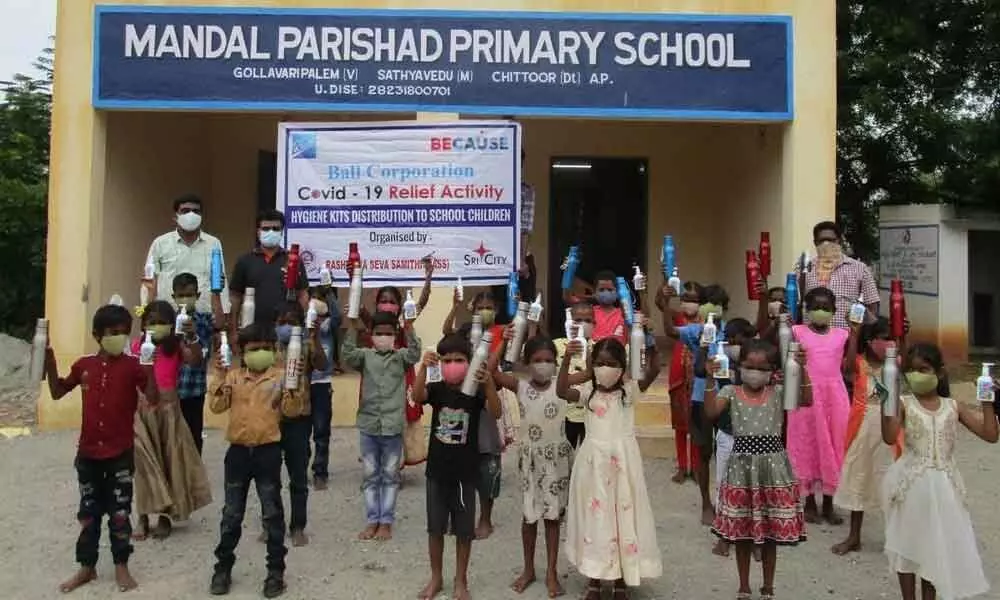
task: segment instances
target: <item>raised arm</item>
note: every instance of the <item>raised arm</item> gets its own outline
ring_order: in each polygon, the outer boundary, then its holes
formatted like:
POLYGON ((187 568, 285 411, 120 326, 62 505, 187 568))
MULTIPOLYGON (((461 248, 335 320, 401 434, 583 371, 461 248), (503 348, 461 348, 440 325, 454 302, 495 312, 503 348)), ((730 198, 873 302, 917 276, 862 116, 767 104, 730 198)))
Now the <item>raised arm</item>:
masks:
POLYGON ((516 393, 518 386, 518 380, 514 375, 502 372, 499 367, 502 361, 507 345, 513 334, 513 325, 508 325, 504 330, 504 337, 502 342, 496 351, 490 355, 488 366, 494 382, 501 387, 512 391, 516 393))
POLYGON ((428 367, 438 364, 440 358, 435 351, 429 351, 424 353, 421 363, 423 368, 418 369, 416 374, 414 383, 411 392, 411 401, 415 404, 419 406, 426 404, 428 396, 427 391, 426 372, 428 367))
POLYGON ((406 342, 406 346, 398 351, 405 365, 409 366, 417 364, 420 360, 421 342, 417 336, 413 325, 413 321, 404 321, 404 333, 406 342))
POLYGON ((456 330, 455 323, 461 302, 458 296, 458 291, 457 288, 453 291, 453 299, 452 306, 442 325, 442 335, 447 336, 453 334, 456 330))
POLYGON ((958 407, 959 421, 971 432, 983 440, 990 443, 997 443, 1000 438, 1000 430, 998 430, 998 423, 993 403, 989 402, 981 403, 981 414, 971 408, 957 401, 955 402, 958 407))
POLYGON ((358 331, 358 323, 357 319, 349 319, 347 334, 341 348, 341 358, 347 365, 356 370, 360 370, 363 366, 364 362, 365 352, 363 348, 359 348, 357 343, 358 331))
POLYGON ((220 414, 228 410, 231 406, 232 392, 233 373, 221 368, 218 357, 212 364, 208 373, 208 384, 209 408, 213 414, 220 414))
POLYGON ((424 261, 425 277, 424 283, 417 304, 417 308, 418 314, 423 311, 429 301, 430 294, 434 269, 433 259, 429 258, 424 261))
POLYGON ((652 384, 660 373, 661 366, 657 348, 655 342, 647 347, 647 366, 642 378, 638 383, 640 391, 645 392, 652 384))
POLYGON ((495 419, 499 419, 502 415, 502 407, 497 388, 497 385, 488 369, 485 374, 482 386, 484 391, 486 402, 486 411, 495 419))
POLYGON ((569 370, 573 356, 581 350, 578 340, 572 340, 568 343, 562 359, 556 385, 556 391, 558 396, 571 403, 575 403, 579 402, 580 395, 579 390, 571 386, 569 370))
MULTIPOLYGON (((712 421, 716 420, 729 405, 730 398, 728 394, 723 394, 715 389, 716 385, 708 385, 705 392, 704 403, 705 416, 708 420, 712 421)), ((710 364, 708 367, 710 375, 714 375, 715 370, 719 367, 715 364, 710 364)))

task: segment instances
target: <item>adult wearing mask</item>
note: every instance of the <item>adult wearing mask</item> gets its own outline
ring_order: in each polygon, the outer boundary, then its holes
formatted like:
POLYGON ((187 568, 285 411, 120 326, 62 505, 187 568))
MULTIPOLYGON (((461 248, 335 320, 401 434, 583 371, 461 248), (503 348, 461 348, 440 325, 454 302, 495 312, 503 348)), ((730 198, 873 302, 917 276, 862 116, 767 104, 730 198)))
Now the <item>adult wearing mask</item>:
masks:
MULTIPOLYGON (((230 283, 230 295, 232 307, 231 334, 235 341, 241 319, 243 300, 247 288, 253 288, 255 309, 253 322, 275 325, 279 309, 288 299, 288 291, 285 286, 285 277, 288 260, 288 254, 282 246, 284 239, 285 218, 282 212, 272 209, 260 213, 256 219, 257 245, 252 251, 240 257, 235 265, 230 283)), ((300 260, 295 297, 304 310, 309 306, 308 278, 304 263, 300 260)))
MULTIPOLYGON (((198 279, 198 290, 208 291, 210 287, 210 270, 212 250, 217 247, 222 250, 221 240, 201 230, 203 202, 197 195, 189 194, 173 200, 174 222, 175 226, 173 230, 158 237, 152 242, 145 263, 154 265, 155 277, 152 281, 143 279, 142 284, 150 293, 150 298, 169 301, 173 296, 173 282, 176 275, 183 273, 191 273, 198 279)), ((220 297, 222 304, 219 311, 213 310, 212 301, 214 294, 202 293, 196 303, 197 312, 210 313, 228 312, 228 288, 225 280, 220 297)))
POLYGON ((840 228, 835 223, 827 221, 814 225, 813 234, 817 255, 805 272, 802 288, 803 296, 813 289, 820 287, 830 288, 836 297, 835 310, 829 325, 839 329, 850 330, 848 317, 851 306, 860 299, 867 308, 866 322, 872 320, 878 312, 880 298, 877 286, 871 271, 864 263, 848 256, 844 251, 843 240, 840 228))

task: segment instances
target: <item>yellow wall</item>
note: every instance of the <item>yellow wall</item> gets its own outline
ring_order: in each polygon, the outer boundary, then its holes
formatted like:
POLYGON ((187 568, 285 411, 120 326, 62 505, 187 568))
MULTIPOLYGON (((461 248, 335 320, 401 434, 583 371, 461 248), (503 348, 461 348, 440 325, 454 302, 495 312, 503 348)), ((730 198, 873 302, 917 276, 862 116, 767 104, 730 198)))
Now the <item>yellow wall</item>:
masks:
MULTIPOLYGON (((773 13, 793 15, 795 38, 795 121, 787 125, 773 125, 522 119, 527 154, 526 179, 538 187, 537 232, 547 231, 548 157, 569 155, 649 157, 650 165, 649 265, 657 264, 658 241, 664 232, 676 234, 684 279, 717 280, 729 288, 735 313, 747 314, 741 252, 755 243, 760 230, 771 230, 778 271, 809 245, 812 224, 832 216, 834 204, 835 97, 834 0, 717 0, 602 2, 588 0, 508 1, 482 2, 481 9, 657 11, 747 14, 773 13)), ((136 281, 149 240, 170 227, 170 198, 190 190, 206 197, 206 229, 222 238, 229 264, 251 243, 256 199, 256 150, 274 148, 279 119, 313 120, 414 118, 409 115, 267 115, 175 113, 96 113, 91 106, 91 48, 94 0, 59 0, 53 128, 46 313, 52 322, 52 342, 63 370, 77 357, 94 349, 88 328, 92 312, 115 291, 134 303, 136 281)), ((467 2, 278 1, 249 2, 118 2, 114 4, 237 5, 314 7, 467 8, 467 2)), ((39 424, 44 428, 76 425, 79 417, 79 398, 53 403, 44 393, 39 404, 39 424)), ((439 291, 422 319, 420 331, 431 344, 449 298, 439 291)), ((543 276, 549 253, 545 242, 535 244, 543 276)))

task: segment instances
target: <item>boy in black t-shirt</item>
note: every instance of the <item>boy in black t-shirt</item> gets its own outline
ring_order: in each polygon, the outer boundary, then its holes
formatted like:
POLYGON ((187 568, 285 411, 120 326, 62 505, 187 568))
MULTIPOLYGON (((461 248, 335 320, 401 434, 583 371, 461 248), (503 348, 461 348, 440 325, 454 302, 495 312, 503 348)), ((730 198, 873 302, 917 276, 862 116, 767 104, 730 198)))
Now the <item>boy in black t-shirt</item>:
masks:
POLYGON ((467 571, 475 529, 475 495, 479 472, 479 420, 484 407, 490 416, 497 418, 500 414, 500 401, 488 367, 485 363, 477 370, 476 377, 479 387, 474 397, 463 394, 460 388, 469 368, 470 348, 467 340, 459 335, 448 335, 438 343, 437 353, 429 352, 424 356, 423 367, 417 375, 412 392, 412 401, 431 406, 433 410, 430 441, 426 470, 426 494, 431 580, 417 598, 431 599, 441 592, 443 586, 442 567, 445 534, 452 533, 456 538, 456 566, 453 597, 457 599, 469 598, 467 571), (440 365, 443 382, 427 384, 426 369, 432 365, 440 365))

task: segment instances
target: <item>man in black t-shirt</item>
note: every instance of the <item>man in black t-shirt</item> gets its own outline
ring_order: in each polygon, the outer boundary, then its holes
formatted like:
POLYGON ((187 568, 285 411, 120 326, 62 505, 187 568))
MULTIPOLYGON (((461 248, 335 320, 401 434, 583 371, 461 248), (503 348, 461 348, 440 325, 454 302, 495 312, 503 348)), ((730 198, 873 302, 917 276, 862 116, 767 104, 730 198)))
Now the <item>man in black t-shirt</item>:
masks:
POLYGON ((426 495, 430 559, 432 570, 430 580, 420 597, 433 597, 442 590, 443 582, 441 569, 445 535, 450 533, 456 536, 457 553, 454 597, 468 597, 467 573, 472 541, 475 534, 475 496, 479 470, 479 423, 483 409, 495 419, 500 416, 500 401, 487 365, 483 364, 475 374, 479 384, 475 397, 461 393, 461 387, 470 366, 470 349, 467 339, 453 333, 440 341, 436 353, 429 352, 425 355, 422 368, 416 378, 412 393, 412 401, 431 406, 433 410, 430 441, 426 469, 426 495), (428 367, 440 368, 443 382, 427 383, 426 376, 428 367))

